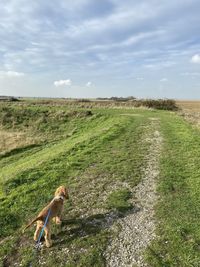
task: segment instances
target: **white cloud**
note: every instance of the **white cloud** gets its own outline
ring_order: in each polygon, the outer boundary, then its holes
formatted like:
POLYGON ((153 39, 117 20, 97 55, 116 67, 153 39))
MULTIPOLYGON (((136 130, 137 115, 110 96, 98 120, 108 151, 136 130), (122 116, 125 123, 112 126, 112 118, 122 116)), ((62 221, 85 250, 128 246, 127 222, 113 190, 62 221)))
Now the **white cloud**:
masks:
POLYGON ((169 80, 167 78, 164 78, 160 79, 160 82, 167 82, 169 80))
POLYGON ((91 87, 92 83, 91 81, 88 81, 86 84, 87 87, 91 87))
POLYGON ((167 61, 163 62, 157 61, 159 62, 154 62, 151 64, 145 64, 144 67, 149 69, 153 69, 151 70, 155 69, 168 68, 173 66, 176 65, 176 62, 172 61, 167 61))
POLYGON ((54 85, 57 87, 62 86, 66 86, 64 85, 69 86, 72 84, 72 83, 70 79, 65 79, 67 80, 62 80, 54 81, 54 85))
POLYGON ((191 59, 192 64, 193 63, 197 63, 198 64, 199 63, 200 65, 200 54, 195 54, 191 59))
POLYGON ((145 79, 142 77, 136 77, 136 81, 137 80, 141 81, 145 79))
POLYGON ((11 71, 0 71, 0 77, 4 78, 9 77, 7 78, 17 77, 21 77, 25 75, 25 74, 21 72, 11 71))
POLYGON ((144 67, 148 69, 152 69, 156 67, 155 66, 154 64, 145 64, 144 67))
POLYGON ((96 44, 88 48, 88 51, 92 51, 98 50, 102 51, 111 50, 115 48, 121 48, 130 46, 138 43, 146 39, 152 40, 156 38, 157 38, 165 33, 163 30, 156 30, 154 31, 146 32, 142 32, 134 35, 127 38, 122 41, 113 42, 105 44, 96 44))
POLYGON ((200 76, 200 72, 183 72, 185 73, 180 73, 181 76, 200 76))

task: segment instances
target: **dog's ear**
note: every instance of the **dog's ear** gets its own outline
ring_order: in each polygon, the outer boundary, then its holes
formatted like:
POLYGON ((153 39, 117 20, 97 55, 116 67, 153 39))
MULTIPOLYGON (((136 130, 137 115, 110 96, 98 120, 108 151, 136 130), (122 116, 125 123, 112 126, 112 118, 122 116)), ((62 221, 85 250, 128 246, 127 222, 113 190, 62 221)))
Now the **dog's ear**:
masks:
POLYGON ((63 185, 62 192, 63 194, 66 199, 69 199, 68 189, 64 186, 63 185))
POLYGON ((59 195, 60 191, 61 191, 61 187, 58 187, 56 190, 54 195, 56 196, 59 195))

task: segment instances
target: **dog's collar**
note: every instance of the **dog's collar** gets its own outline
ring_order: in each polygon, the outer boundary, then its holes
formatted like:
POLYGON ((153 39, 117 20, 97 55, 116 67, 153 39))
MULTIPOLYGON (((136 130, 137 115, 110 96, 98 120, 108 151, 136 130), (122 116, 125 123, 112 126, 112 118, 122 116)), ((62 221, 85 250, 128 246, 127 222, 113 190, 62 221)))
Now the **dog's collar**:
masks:
POLYGON ((54 197, 54 199, 59 200, 63 200, 64 202, 64 197, 62 196, 58 196, 54 197))

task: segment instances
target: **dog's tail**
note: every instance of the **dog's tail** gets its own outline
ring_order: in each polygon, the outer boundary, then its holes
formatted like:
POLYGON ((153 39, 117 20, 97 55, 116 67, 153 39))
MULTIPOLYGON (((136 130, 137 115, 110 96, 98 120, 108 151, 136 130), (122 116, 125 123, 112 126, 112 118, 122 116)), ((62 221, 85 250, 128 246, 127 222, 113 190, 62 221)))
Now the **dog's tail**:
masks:
POLYGON ((37 217, 30 222, 23 230, 23 234, 27 228, 28 228, 37 221, 40 220, 44 219, 43 218, 43 216, 39 216, 37 217))

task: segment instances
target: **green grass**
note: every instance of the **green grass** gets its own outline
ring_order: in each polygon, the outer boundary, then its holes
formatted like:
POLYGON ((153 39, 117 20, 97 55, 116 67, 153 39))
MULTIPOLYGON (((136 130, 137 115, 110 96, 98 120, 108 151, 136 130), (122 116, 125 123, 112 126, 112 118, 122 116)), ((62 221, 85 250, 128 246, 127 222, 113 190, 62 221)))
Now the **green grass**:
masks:
POLYGON ((158 219, 157 238, 148 249, 147 256, 148 261, 155 267, 159 266, 179 266, 183 267, 196 266, 200 266, 200 164, 199 160, 200 154, 200 137, 199 132, 190 125, 177 116, 163 116, 161 126, 165 142, 161 159, 161 174, 159 186, 159 191, 161 198, 157 206, 157 217, 158 219))
POLYGON ((131 192, 127 189, 123 188, 125 189, 121 189, 114 191, 108 196, 107 201, 108 208, 120 210, 118 211, 125 211, 132 208, 132 204, 127 201, 131 198, 131 192))
POLYGON ((162 153, 160 157, 160 177, 158 181, 158 189, 160 198, 156 207, 157 229, 157 237, 151 244, 145 253, 146 261, 152 266, 199 266, 200 258, 199 254, 200 246, 200 187, 199 172, 200 141, 199 132, 172 112, 136 109, 118 109, 92 108, 92 114, 88 114, 88 109, 71 107, 66 105, 45 106, 31 103, 17 103, 0 106, 1 127, 5 130, 12 131, 22 131, 29 135, 33 134, 39 137, 36 144, 7 151, 0 158, 0 243, 0 266, 12 266, 16 263, 22 266, 69 266, 105 266, 104 252, 113 234, 111 227, 115 219, 109 224, 108 219, 115 213, 123 217, 127 216, 127 211, 132 209, 129 199, 133 197, 125 185, 133 187, 140 182, 145 164, 149 143, 147 139, 151 132, 159 127, 164 141, 162 153), (56 187, 65 183, 70 189, 70 199, 65 206, 62 226, 58 227, 52 224, 52 231, 53 247, 49 249, 44 248, 36 254, 33 248, 33 227, 22 236, 21 229, 51 200, 56 187), (155 124, 151 118, 158 119, 155 124), (4 114, 9 114, 8 119, 4 114))
MULTIPOLYGON (((106 247, 111 231, 103 226, 112 210, 106 208, 106 200, 102 202, 102 195, 117 181, 127 181, 134 186, 140 181, 142 161, 147 148, 145 141, 141 148, 140 141, 147 128, 142 127, 148 123, 148 112, 144 111, 141 117, 137 116, 121 115, 121 111, 93 110, 93 115, 82 119, 72 117, 69 124, 77 128, 71 136, 63 137, 55 134, 55 138, 38 146, 7 153, 0 161, 1 169, 0 180, 1 186, 0 205, 0 232, 2 239, 14 235, 13 241, 6 238, 0 250, 2 258, 7 254, 6 264, 11 265, 15 262, 21 262, 25 267, 30 261, 37 266, 37 261, 34 257, 32 235, 33 229, 26 232, 26 242, 24 242, 25 237, 21 235, 21 229, 51 198, 56 187, 63 183, 69 186, 71 194, 71 200, 65 207, 65 214, 66 220, 61 229, 53 228, 55 235, 54 242, 55 246, 50 251, 45 249, 39 257, 44 259, 46 266, 55 266, 55 261, 62 266, 94 266, 94 259, 98 267, 104 264, 103 252, 106 247), (62 252, 65 248, 69 248, 69 253, 62 252), (68 219, 71 223, 68 226, 68 219)), ((67 128, 67 124, 61 119, 60 129, 67 128)), ((40 111, 34 112, 34 116, 40 116, 40 111)), ((15 111, 11 116, 15 121, 15 111)), ((14 127, 22 129, 21 124, 14 127)), ((55 123, 49 120, 48 124, 55 123)), ((79 110, 79 114, 85 110, 79 110)), ((110 190, 106 193, 111 194, 110 190)), ((70 111, 71 115, 75 113, 70 111)))

